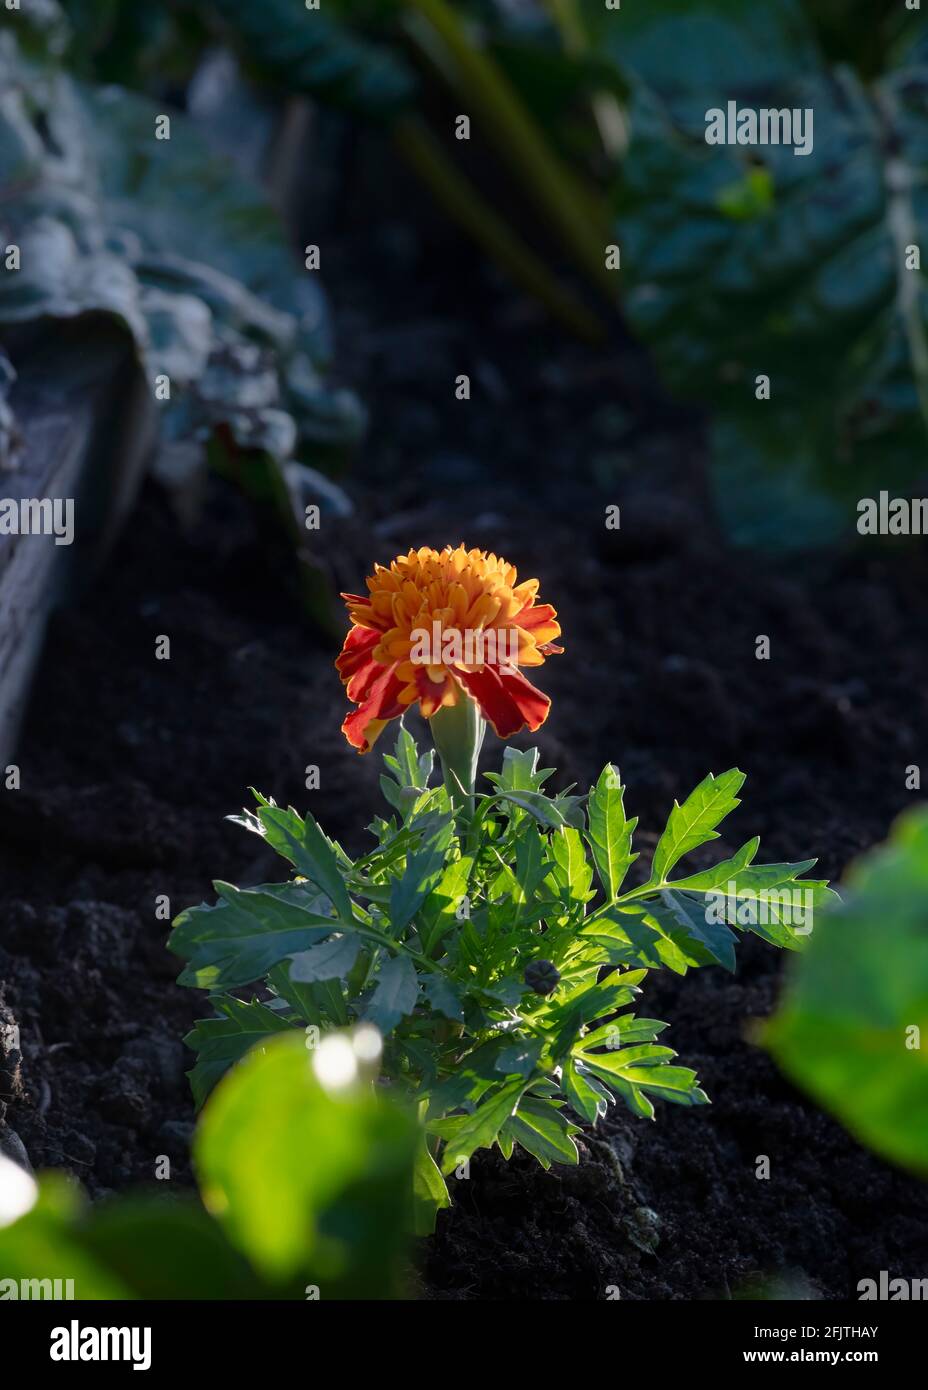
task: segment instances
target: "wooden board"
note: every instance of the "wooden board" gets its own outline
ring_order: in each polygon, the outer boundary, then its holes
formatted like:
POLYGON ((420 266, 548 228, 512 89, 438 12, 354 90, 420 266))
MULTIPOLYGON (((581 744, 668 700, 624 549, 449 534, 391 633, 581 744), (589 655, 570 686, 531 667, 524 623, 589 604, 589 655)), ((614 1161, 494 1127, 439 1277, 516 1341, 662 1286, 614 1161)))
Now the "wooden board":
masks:
POLYGON ((0 772, 12 761, 33 673, 43 644, 48 617, 55 605, 75 597, 96 569, 131 506, 155 440, 156 407, 133 354, 128 337, 109 320, 92 315, 66 325, 46 325, 5 337, 4 345, 19 373, 10 400, 25 445, 14 470, 0 470, 0 499, 74 499, 74 541, 71 545, 56 544, 54 535, 0 535, 0 772))

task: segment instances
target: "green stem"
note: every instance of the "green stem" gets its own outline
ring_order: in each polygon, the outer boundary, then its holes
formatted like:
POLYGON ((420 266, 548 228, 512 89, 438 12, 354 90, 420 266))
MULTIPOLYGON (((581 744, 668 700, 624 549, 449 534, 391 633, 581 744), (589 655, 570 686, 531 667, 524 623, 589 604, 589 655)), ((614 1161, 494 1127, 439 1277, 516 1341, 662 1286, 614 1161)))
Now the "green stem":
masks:
POLYGON ((441 761, 445 784, 455 812, 464 812, 468 819, 473 816, 477 764, 486 731, 486 724, 475 701, 468 697, 462 697, 455 706, 441 708, 429 721, 435 747, 441 761))
MULTIPOLYGON (((405 0, 408 7, 422 17, 443 50, 436 55, 459 90, 478 107, 500 156, 508 162, 515 176, 522 181, 578 261, 585 274, 610 303, 615 303, 615 283, 605 264, 605 247, 611 240, 608 215, 602 200, 587 184, 575 178, 552 151, 523 103, 494 60, 470 41, 464 25, 446 0, 405 0)), ((422 43, 422 29, 413 23, 406 25, 413 40, 422 43)), ((427 54, 435 52, 427 33, 424 47, 427 54)))

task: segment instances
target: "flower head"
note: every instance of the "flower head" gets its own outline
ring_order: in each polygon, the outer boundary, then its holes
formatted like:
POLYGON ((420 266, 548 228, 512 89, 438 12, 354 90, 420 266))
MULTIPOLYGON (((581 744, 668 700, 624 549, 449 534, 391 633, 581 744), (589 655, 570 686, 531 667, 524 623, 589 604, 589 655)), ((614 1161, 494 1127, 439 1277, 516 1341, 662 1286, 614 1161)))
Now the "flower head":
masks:
POLYGON ((341 726, 349 742, 362 753, 370 750, 386 723, 416 704, 426 718, 471 697, 500 737, 510 737, 525 727, 534 732, 546 719, 551 702, 525 678, 520 668, 542 665, 546 656, 563 650, 553 643, 561 634, 553 607, 537 603, 538 580, 517 584, 517 569, 492 553, 450 546, 439 552, 430 548, 409 551, 385 567, 378 564, 367 582, 368 595, 343 594, 353 624, 336 664, 350 700, 358 706, 341 726))

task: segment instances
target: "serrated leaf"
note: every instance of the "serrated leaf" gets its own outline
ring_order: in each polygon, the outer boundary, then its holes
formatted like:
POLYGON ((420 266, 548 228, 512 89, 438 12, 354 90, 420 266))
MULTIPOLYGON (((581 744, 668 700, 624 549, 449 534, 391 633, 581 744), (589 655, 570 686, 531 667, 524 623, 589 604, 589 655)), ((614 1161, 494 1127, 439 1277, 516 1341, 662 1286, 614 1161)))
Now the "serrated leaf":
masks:
POLYGON ((564 1065, 562 1077, 564 1092, 575 1112, 591 1124, 595 1124, 606 1112, 613 1099, 612 1095, 592 1074, 585 1071, 582 1065, 576 1058, 572 1057, 564 1065))
POLYGON ((414 1012, 418 997, 419 981, 414 962, 407 955, 399 955, 386 961, 381 967, 373 997, 365 1013, 365 1019, 377 1026, 385 1037, 405 1018, 414 1012))
POLYGON ((319 887, 330 899, 343 922, 350 922, 353 917, 353 909, 336 855, 330 843, 309 812, 302 820, 293 813, 274 806, 262 805, 257 813, 266 830, 269 843, 292 862, 298 871, 319 887))
POLYGON ((692 953, 695 964, 705 963, 706 959, 716 962, 731 972, 735 970, 735 935, 724 922, 714 919, 712 900, 702 896, 666 889, 660 892, 656 899, 647 901, 648 911, 672 940, 688 954, 692 953))
POLYGON ((587 807, 588 823, 588 837, 599 876, 608 899, 612 901, 618 894, 629 867, 638 856, 632 853, 632 836, 638 820, 627 821, 624 809, 624 793, 618 769, 608 764, 590 793, 587 807))
POLYGON ((352 968, 363 945, 363 940, 358 934, 349 932, 337 936, 308 950, 294 954, 290 970, 290 979, 298 983, 311 983, 345 979, 352 968))
POLYGON ((675 802, 666 827, 656 847, 652 868, 652 883, 664 885, 671 869, 686 854, 705 843, 719 837, 715 827, 741 803, 737 795, 746 777, 736 768, 716 777, 710 773, 681 805, 675 802))
POLYGON ((618 958, 617 963, 654 968, 665 966, 678 974, 685 975, 691 961, 670 938, 660 933, 655 919, 647 920, 647 902, 626 905, 613 905, 602 917, 598 914, 579 932, 580 938, 600 944, 618 958), (622 959, 623 950, 628 952, 627 959, 622 959))
POLYGON ((422 975, 422 981, 424 992, 434 1010, 452 1021, 464 1021, 464 1012, 459 987, 445 976, 435 973, 427 972, 422 975))
POLYGON ((425 954, 431 956, 435 954, 444 935, 456 925, 458 912, 467 893, 474 862, 473 856, 466 855, 447 864, 435 886, 425 899, 418 912, 420 934, 425 954))
POLYGON ((451 1201, 445 1180, 430 1150, 423 1134, 416 1156, 413 1181, 414 1207, 414 1233, 418 1236, 427 1236, 434 1233, 438 1212, 451 1206, 451 1201))
POLYGON ((501 790, 516 792, 521 791, 538 792, 554 769, 538 769, 539 749, 520 750, 507 744, 503 752, 502 773, 487 773, 485 777, 501 790))
POLYGON ((619 1074, 627 1074, 631 1068, 646 1066, 664 1066, 677 1055, 674 1050, 666 1046, 644 1043, 631 1046, 623 1046, 616 1050, 611 1049, 605 1053, 591 1054, 589 1050, 593 1044, 593 1038, 583 1038, 581 1045, 581 1051, 576 1054, 585 1062, 592 1060, 606 1070, 613 1071, 619 1074))
POLYGON ((273 1035, 293 1030, 293 1025, 258 1000, 247 1002, 229 996, 212 996, 211 1002, 219 1017, 199 1020, 183 1041, 198 1054, 196 1064, 188 1074, 196 1108, 200 1109, 210 1092, 223 1074, 256 1044, 273 1035))
POLYGON ((450 1121, 438 1122, 431 1128, 440 1135, 448 1135, 448 1140, 442 1162, 442 1173, 448 1174, 480 1148, 490 1147, 495 1142, 500 1131, 514 1111, 528 1083, 520 1077, 512 1081, 508 1081, 481 1100, 473 1114, 450 1121))
POLYGON ((424 837, 419 848, 408 854, 402 877, 392 884, 389 909, 391 935, 398 936, 404 931, 441 878, 453 828, 451 818, 442 819, 428 835, 424 837))
POLYGON ((577 1045, 578 1050, 584 1050, 596 1046, 608 1045, 614 1048, 623 1047, 627 1044, 647 1042, 653 1042, 655 1038, 669 1026, 667 1023, 630 1014, 621 1016, 583 1036, 577 1045))
POLYGON ((571 1135, 580 1131, 566 1119, 554 1103, 526 1096, 520 1103, 517 1112, 505 1123, 504 1133, 536 1158, 547 1171, 553 1163, 577 1165, 579 1161, 579 1152, 571 1135))
POLYGON ((304 950, 329 935, 337 923, 314 908, 328 904, 307 885, 295 883, 262 886, 244 891, 217 881, 215 885, 221 899, 213 906, 204 904, 184 910, 175 920, 167 948, 189 962, 179 977, 180 983, 215 990, 230 989, 258 980, 280 961, 296 951, 304 950))
MULTIPOLYGON (((563 806, 561 802, 549 798, 542 792, 518 791, 497 793, 497 799, 510 803, 528 812, 542 826, 547 829, 558 829, 570 824, 568 809, 563 806)), ((575 798, 564 798, 568 801, 575 801, 575 798)))
POLYGON ((551 891, 559 891, 568 901, 584 904, 592 897, 592 869, 588 859, 582 834, 576 827, 566 826, 549 838, 549 854, 555 865, 552 876, 557 888, 551 891))

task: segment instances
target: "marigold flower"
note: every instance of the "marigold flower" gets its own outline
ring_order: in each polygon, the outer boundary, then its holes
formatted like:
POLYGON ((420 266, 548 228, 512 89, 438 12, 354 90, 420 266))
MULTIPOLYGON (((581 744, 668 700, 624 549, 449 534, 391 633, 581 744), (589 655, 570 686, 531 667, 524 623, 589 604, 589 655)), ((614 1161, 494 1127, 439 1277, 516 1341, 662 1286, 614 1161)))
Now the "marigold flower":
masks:
POLYGON ((353 624, 336 664, 350 700, 358 706, 342 723, 347 740, 361 752, 368 752, 387 723, 416 704, 426 719, 470 696, 499 736, 507 739, 525 727, 534 732, 546 720, 551 701, 528 681, 519 668, 543 665, 546 656, 563 651, 553 643, 561 631, 552 606, 536 603, 539 581, 529 580, 517 585, 517 570, 500 557, 480 550, 446 547, 440 552, 426 547, 395 558, 389 567, 378 565, 366 582, 368 595, 343 594, 353 624))

